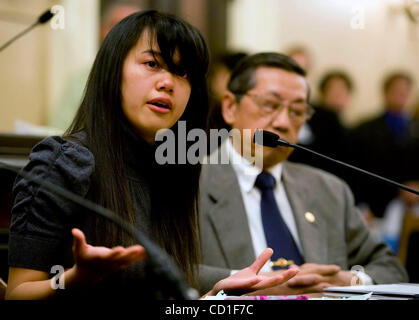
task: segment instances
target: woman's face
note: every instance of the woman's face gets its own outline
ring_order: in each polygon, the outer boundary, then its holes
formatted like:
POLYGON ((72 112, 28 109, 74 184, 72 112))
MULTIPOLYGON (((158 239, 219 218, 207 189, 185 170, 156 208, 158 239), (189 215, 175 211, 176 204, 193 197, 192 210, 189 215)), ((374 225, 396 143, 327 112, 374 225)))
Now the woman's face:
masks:
MULTIPOLYGON (((190 98, 191 88, 188 78, 170 73, 160 55, 160 50, 155 40, 151 42, 150 41, 148 32, 144 32, 139 39, 137 43, 129 52, 123 64, 123 70, 121 90, 122 94, 122 108, 125 115, 131 124, 136 133, 150 144, 154 142, 156 133, 158 130, 172 127, 182 115, 190 98)), ((175 52, 174 61, 177 64, 180 58, 178 52, 175 52)))

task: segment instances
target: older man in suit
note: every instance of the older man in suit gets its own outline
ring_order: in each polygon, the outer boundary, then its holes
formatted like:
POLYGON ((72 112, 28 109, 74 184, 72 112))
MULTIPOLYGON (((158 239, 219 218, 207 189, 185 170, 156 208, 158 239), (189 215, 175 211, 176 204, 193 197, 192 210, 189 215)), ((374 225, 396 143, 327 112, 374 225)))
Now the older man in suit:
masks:
POLYGON ((247 57, 239 62, 232 74, 222 105, 223 118, 239 135, 240 139, 227 139, 208 162, 215 163, 220 152, 230 160, 228 164, 204 164, 201 181, 201 228, 203 265, 201 269, 201 287, 203 291, 231 273, 248 265, 268 246, 274 249, 274 255, 263 270, 271 274, 281 273, 281 268, 294 267, 301 271, 288 282, 269 291, 270 294, 295 294, 320 291, 327 286, 340 285, 402 282, 407 280, 406 272, 390 249, 376 239, 366 227, 354 205, 351 191, 344 182, 329 173, 301 164, 294 164, 286 161, 293 149, 284 147, 272 148, 263 147, 262 162, 257 163, 254 144, 245 139, 257 129, 264 129, 280 135, 285 140, 296 143, 299 130, 313 112, 308 104, 309 90, 304 71, 289 57, 276 53, 262 53, 247 57))

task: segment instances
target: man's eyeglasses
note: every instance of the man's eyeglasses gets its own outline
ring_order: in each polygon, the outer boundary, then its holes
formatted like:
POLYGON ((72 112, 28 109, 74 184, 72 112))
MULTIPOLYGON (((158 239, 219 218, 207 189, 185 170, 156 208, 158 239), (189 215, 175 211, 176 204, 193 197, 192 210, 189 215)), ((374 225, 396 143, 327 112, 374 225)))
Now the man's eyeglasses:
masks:
MULTIPOLYGON (((248 96, 258 105, 263 116, 271 116, 278 115, 283 108, 286 104, 285 102, 280 100, 279 98, 272 94, 257 94, 247 92, 249 93, 244 94, 248 96)), ((302 124, 307 121, 312 117, 315 112, 314 108, 305 101, 299 102, 293 102, 288 104, 288 114, 291 121, 296 124, 302 124)))

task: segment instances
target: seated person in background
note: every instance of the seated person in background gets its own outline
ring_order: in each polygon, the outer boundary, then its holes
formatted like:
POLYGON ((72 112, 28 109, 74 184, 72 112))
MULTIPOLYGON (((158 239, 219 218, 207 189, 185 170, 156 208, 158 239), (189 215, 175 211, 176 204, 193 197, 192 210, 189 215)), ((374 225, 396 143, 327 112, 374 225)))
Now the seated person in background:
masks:
MULTIPOLYGON (((350 145, 351 163, 361 168, 401 183, 405 181, 419 180, 419 129, 418 122, 411 118, 407 111, 408 103, 412 88, 413 81, 408 74, 401 72, 395 72, 386 77, 383 83, 384 105, 384 112, 366 121, 350 131, 350 145)), ((360 174, 354 174, 349 182, 354 192, 357 203, 367 205, 375 217, 382 217, 389 202, 397 196, 399 191, 397 188, 360 174)))
MULTIPOLYGON (((315 111, 314 115, 308 122, 304 124, 299 134, 298 143, 323 154, 339 160, 345 161, 348 156, 344 153, 347 149, 347 131, 340 119, 342 113, 349 105, 353 87, 352 81, 347 74, 341 71, 330 71, 323 76, 320 82, 319 88, 320 96, 319 102, 313 104, 315 111)), ((318 168, 325 170, 345 179, 346 170, 339 166, 329 161, 296 149, 289 157, 290 161, 305 163, 318 168)))
MULTIPOLYGON (((404 190, 399 190, 399 196, 391 201, 386 208, 382 219, 379 223, 379 229, 382 239, 393 249, 395 253, 398 253, 399 246, 399 242, 403 225, 403 221, 405 214, 409 212, 418 216, 419 218, 419 196, 413 194, 404 190)), ((410 181, 405 184, 414 189, 419 190, 419 181, 410 181)))
POLYGON ((210 155, 210 163, 215 163, 220 153, 229 159, 229 164, 204 164, 201 179, 201 234, 204 265, 201 269, 201 290, 205 291, 220 279, 247 265, 268 246, 275 250, 270 263, 262 268, 270 276, 284 271, 275 269, 292 265, 301 271, 292 279, 263 293, 276 294, 296 294, 321 291, 325 287, 339 285, 405 282, 407 278, 406 272, 389 247, 374 237, 364 224, 354 204, 350 189, 343 181, 329 173, 301 164, 286 161, 293 149, 284 147, 271 148, 263 147, 262 165, 254 164, 252 157, 257 157, 252 137, 256 129, 264 129, 275 133, 295 144, 302 125, 310 118, 311 108, 308 104, 309 90, 304 71, 290 57, 277 53, 260 53, 242 59, 233 71, 222 104, 222 110, 225 121, 236 131, 237 136, 226 140, 217 151, 210 155), (349 270, 356 265, 361 265, 364 271, 355 275, 349 270))
MULTIPOLYGON (((240 59, 244 58, 247 54, 243 52, 226 52, 219 55, 215 58, 210 66, 210 70, 208 79, 209 89, 209 111, 207 125, 208 133, 210 129, 230 129, 230 127, 224 120, 221 113, 221 102, 227 89, 227 84, 230 77, 231 71, 240 59)), ((208 134, 208 154, 214 151, 210 141, 210 134, 208 134)), ((217 147, 222 143, 221 139, 215 147, 217 147)))
POLYGON ((298 46, 294 46, 286 50, 286 55, 287 55, 297 62, 297 63, 305 72, 307 77, 311 69, 312 63, 312 58, 310 53, 306 47, 299 45, 298 46))
POLYGON ((212 61, 208 79, 210 108, 208 120, 208 129, 214 129, 229 128, 228 124, 225 123, 221 113, 221 102, 227 89, 227 84, 229 80, 231 71, 240 59, 244 58, 247 54, 243 52, 226 52, 219 55, 212 61))
MULTIPOLYGON (((406 239, 407 243, 404 243, 407 247, 405 252, 401 252, 400 243, 402 235, 406 214, 409 214, 415 216, 419 219, 419 196, 401 189, 398 197, 392 200, 386 208, 382 219, 376 219, 381 238, 390 246, 399 257, 403 259, 410 281, 414 283, 419 283, 419 260, 418 256, 419 246, 419 231, 414 231, 409 234, 406 239)), ((419 191, 419 181, 407 181, 406 185, 419 191)))

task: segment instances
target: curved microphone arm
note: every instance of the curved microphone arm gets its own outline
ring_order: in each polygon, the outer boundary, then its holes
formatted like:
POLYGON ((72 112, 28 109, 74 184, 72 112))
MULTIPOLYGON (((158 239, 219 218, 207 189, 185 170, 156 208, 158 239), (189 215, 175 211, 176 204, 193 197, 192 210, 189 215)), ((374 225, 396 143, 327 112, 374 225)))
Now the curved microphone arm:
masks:
POLYGON ((389 179, 368 171, 346 163, 332 158, 297 144, 294 144, 282 139, 276 134, 268 131, 262 130, 256 130, 254 137, 254 142, 261 145, 269 147, 274 147, 281 146, 290 147, 308 152, 320 157, 328 160, 343 166, 354 170, 370 176, 391 185, 407 191, 417 195, 419 195, 419 191, 402 184, 389 179))

